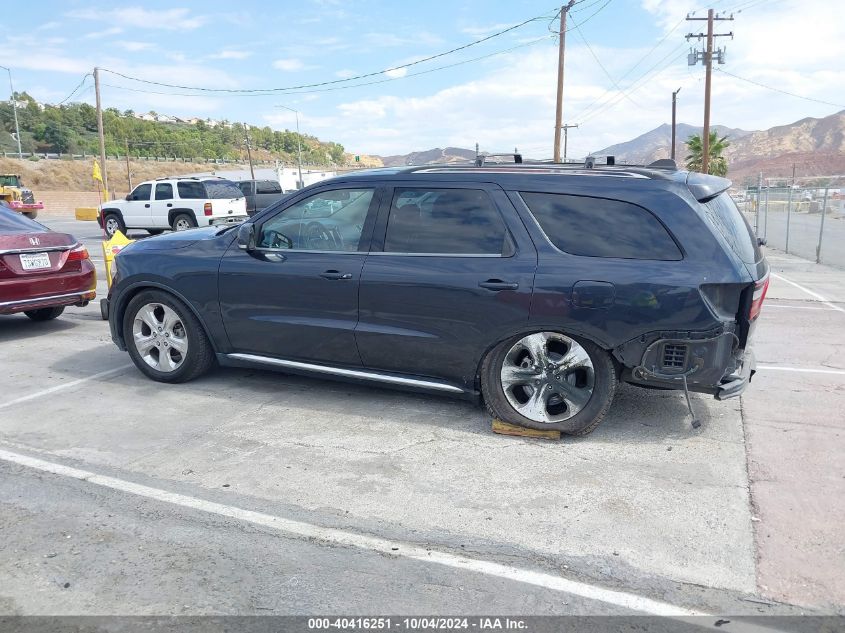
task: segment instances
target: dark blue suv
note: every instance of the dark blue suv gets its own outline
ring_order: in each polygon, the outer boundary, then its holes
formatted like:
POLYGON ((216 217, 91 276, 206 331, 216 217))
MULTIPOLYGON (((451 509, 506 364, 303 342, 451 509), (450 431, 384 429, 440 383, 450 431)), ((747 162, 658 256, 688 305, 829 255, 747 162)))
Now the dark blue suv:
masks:
POLYGON ((768 283, 768 266, 748 225, 726 192, 729 180, 670 168, 613 166, 580 167, 526 164, 472 167, 438 166, 376 170, 346 175, 308 187, 236 227, 209 227, 137 241, 119 253, 114 283, 105 307, 113 339, 149 378, 167 383, 193 379, 215 365, 252 366, 480 397, 494 416, 513 424, 584 435, 606 415, 619 380, 646 387, 704 392, 720 399, 741 394, 754 370, 749 343, 768 283))

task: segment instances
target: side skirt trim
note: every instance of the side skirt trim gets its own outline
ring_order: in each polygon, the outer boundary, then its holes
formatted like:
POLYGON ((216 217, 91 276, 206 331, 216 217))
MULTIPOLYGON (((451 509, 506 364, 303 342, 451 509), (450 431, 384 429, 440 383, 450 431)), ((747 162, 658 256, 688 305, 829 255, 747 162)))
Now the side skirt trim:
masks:
POLYGON ((467 393, 464 389, 442 382, 431 380, 398 376, 363 370, 358 370, 327 366, 242 353, 226 354, 226 357, 235 360, 258 363, 299 370, 374 381, 391 384, 457 393, 467 393))

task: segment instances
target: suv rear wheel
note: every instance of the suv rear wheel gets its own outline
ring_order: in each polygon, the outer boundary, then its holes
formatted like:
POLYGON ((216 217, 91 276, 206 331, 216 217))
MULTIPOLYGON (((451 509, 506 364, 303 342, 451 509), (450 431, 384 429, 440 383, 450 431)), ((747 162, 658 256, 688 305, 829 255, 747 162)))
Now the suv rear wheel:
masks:
POLYGON ((482 364, 481 373, 482 393, 487 407, 492 415, 508 423, 535 429, 550 429, 573 435, 586 435, 598 426, 610 406, 616 389, 617 379, 614 364, 608 353, 589 341, 574 338, 559 332, 545 331, 514 337, 501 343, 489 353, 482 364))
POLYGON ((135 365, 145 374, 156 381, 172 383, 186 382, 208 371, 214 363, 214 353, 200 322, 186 305, 171 295, 160 291, 150 290, 141 292, 130 301, 123 318, 123 333, 128 351, 135 365))
POLYGON ((188 214, 183 213, 175 216, 172 222, 172 229, 175 231, 182 231, 197 227, 195 219, 188 214))

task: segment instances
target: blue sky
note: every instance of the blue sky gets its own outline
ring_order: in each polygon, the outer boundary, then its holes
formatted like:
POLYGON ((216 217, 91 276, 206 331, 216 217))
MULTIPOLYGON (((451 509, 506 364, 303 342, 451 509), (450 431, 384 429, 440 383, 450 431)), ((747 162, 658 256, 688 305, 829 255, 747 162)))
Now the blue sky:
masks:
MULTIPOLYGON (((533 17, 540 18, 499 37, 448 56, 363 80, 364 86, 348 87, 356 82, 256 96, 166 88, 103 73, 103 105, 125 110, 236 120, 277 128, 294 127, 294 114, 275 106, 283 104, 301 111, 302 131, 342 143, 352 152, 389 154, 453 145, 501 151, 516 147, 538 157, 551 156, 557 43, 549 30, 554 3, 529 0, 502 2, 467 0, 406 2, 322 0, 290 2, 135 2, 106 5, 72 1, 16 3, 15 27, 0 34, 0 64, 11 67, 16 87, 47 103, 63 100, 95 65, 146 80, 191 87, 245 89, 295 86, 331 81, 390 68, 471 42, 533 17)), ((687 11, 703 9, 692 0, 582 0, 572 9, 567 44, 565 120, 582 126, 570 134, 570 155, 580 155, 632 137, 669 120, 671 91, 681 86, 679 120, 699 125, 702 118, 703 69, 687 67, 684 33, 703 24, 682 22, 687 11)), ((710 5, 721 11, 742 10, 724 29, 737 33, 728 45, 728 72, 828 103, 796 99, 720 73, 714 75, 714 122, 752 130, 837 111, 845 99, 845 29, 840 15, 833 16, 831 0, 716 0, 710 5)), ((90 77, 72 100, 94 101, 90 77)))

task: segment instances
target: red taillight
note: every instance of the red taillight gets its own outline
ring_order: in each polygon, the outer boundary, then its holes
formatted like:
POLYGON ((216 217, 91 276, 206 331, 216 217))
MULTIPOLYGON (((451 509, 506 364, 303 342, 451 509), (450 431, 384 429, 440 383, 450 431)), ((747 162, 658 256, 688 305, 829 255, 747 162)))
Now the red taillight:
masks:
POLYGON ((749 312, 749 321, 753 321, 759 316, 766 294, 769 284, 769 277, 768 275, 762 280, 756 282, 749 312))
POLYGON ((80 261, 89 259, 89 254, 85 246, 78 246, 70 251, 68 255, 67 261, 80 261))
POLYGON ((212 203, 208 202, 204 204, 204 215, 207 216, 211 216, 212 214, 212 203))

